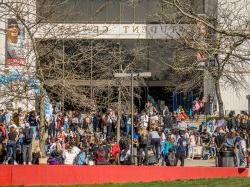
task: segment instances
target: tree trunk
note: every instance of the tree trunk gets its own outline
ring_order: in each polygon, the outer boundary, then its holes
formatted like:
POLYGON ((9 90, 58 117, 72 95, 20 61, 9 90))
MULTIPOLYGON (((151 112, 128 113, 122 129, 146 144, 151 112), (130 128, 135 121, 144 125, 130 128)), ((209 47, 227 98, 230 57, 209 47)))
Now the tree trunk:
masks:
POLYGON ((40 113, 40 129, 39 127, 40 131, 40 142, 39 140, 40 147, 42 154, 42 156, 45 156, 45 151, 44 149, 46 136, 45 138, 45 115, 44 110, 45 112, 44 104, 45 98, 45 94, 42 94, 40 97, 39 107, 40 113))
POLYGON ((218 101, 219 111, 219 117, 224 117, 224 104, 222 99, 220 87, 219 81, 217 78, 215 81, 215 86, 216 96, 218 101))

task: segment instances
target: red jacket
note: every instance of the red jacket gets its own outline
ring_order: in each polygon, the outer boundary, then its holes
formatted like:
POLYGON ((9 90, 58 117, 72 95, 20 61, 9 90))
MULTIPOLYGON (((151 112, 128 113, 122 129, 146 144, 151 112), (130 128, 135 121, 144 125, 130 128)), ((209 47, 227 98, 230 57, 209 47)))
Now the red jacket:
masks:
POLYGON ((112 143, 110 152, 111 156, 115 157, 118 153, 119 155, 121 151, 120 148, 119 144, 113 144, 112 143))

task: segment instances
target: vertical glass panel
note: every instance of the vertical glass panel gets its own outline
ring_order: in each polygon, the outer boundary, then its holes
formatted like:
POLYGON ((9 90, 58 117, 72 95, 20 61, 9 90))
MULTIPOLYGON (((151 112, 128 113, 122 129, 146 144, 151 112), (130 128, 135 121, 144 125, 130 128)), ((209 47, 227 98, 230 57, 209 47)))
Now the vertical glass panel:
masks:
POLYGON ((107 0, 107 22, 116 23, 120 23, 120 0, 107 0))
POLYGON ((147 12, 147 0, 143 0, 139 1, 136 1, 135 4, 135 23, 145 23, 146 21, 146 17, 148 13, 147 12))
POLYGON ((91 0, 76 0, 78 1, 78 5, 80 9, 79 12, 80 10, 80 16, 79 16, 82 22, 90 22, 91 20, 90 2, 89 1, 91 0))
POLYGON ((161 10, 160 0, 147 0, 147 12, 146 19, 147 23, 155 23, 159 21, 159 13, 161 10))
POLYGON ((130 2, 132 1, 126 0, 121 0, 121 22, 124 23, 133 23, 134 21, 134 7, 132 3, 130 2))
POLYGON ((104 23, 106 20, 106 0, 92 0, 90 1, 91 3, 91 7, 92 7, 91 11, 92 15, 92 19, 93 23, 104 23))

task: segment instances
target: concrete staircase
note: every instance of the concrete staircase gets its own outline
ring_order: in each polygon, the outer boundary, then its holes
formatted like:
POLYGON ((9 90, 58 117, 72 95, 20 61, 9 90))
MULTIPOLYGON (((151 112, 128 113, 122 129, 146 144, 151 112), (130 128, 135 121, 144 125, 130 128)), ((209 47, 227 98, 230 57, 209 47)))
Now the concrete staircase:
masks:
POLYGON ((198 119, 189 119, 185 121, 188 125, 193 125, 198 127, 203 123, 201 122, 206 122, 206 115, 200 115, 199 114, 198 119))

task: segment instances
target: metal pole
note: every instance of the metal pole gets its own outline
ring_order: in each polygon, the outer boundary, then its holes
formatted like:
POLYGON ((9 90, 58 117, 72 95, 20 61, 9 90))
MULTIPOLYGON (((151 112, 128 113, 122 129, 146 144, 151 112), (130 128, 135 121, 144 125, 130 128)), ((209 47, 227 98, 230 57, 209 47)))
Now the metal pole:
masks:
MULTIPOLYGON (((117 129, 117 142, 118 144, 121 136, 121 120, 122 116, 121 107, 121 80, 119 79, 118 95, 118 114, 117 129)), ((120 57, 119 59, 121 64, 121 45, 119 42, 119 57, 120 57)), ((122 65, 120 65, 120 70, 122 73, 122 65)))
POLYGON ((93 99, 93 43, 91 40, 91 73, 90 71, 91 75, 91 99, 93 99))
POLYGON ((134 90, 133 75, 133 70, 131 73, 131 153, 132 163, 134 163, 134 156, 133 152, 134 154, 133 147, 133 142, 134 126, 134 90))
MULTIPOLYGON (((118 114, 117 129, 117 143, 119 143, 120 137, 120 133, 121 135, 120 131, 121 123, 121 84, 119 84, 118 91, 118 114)), ((121 81, 118 82, 121 83, 121 81)))
POLYGON ((65 103, 65 48, 64 37, 63 39, 63 92, 62 103, 61 108, 62 106, 61 110, 64 115, 64 111, 65 105, 64 107, 65 103))

